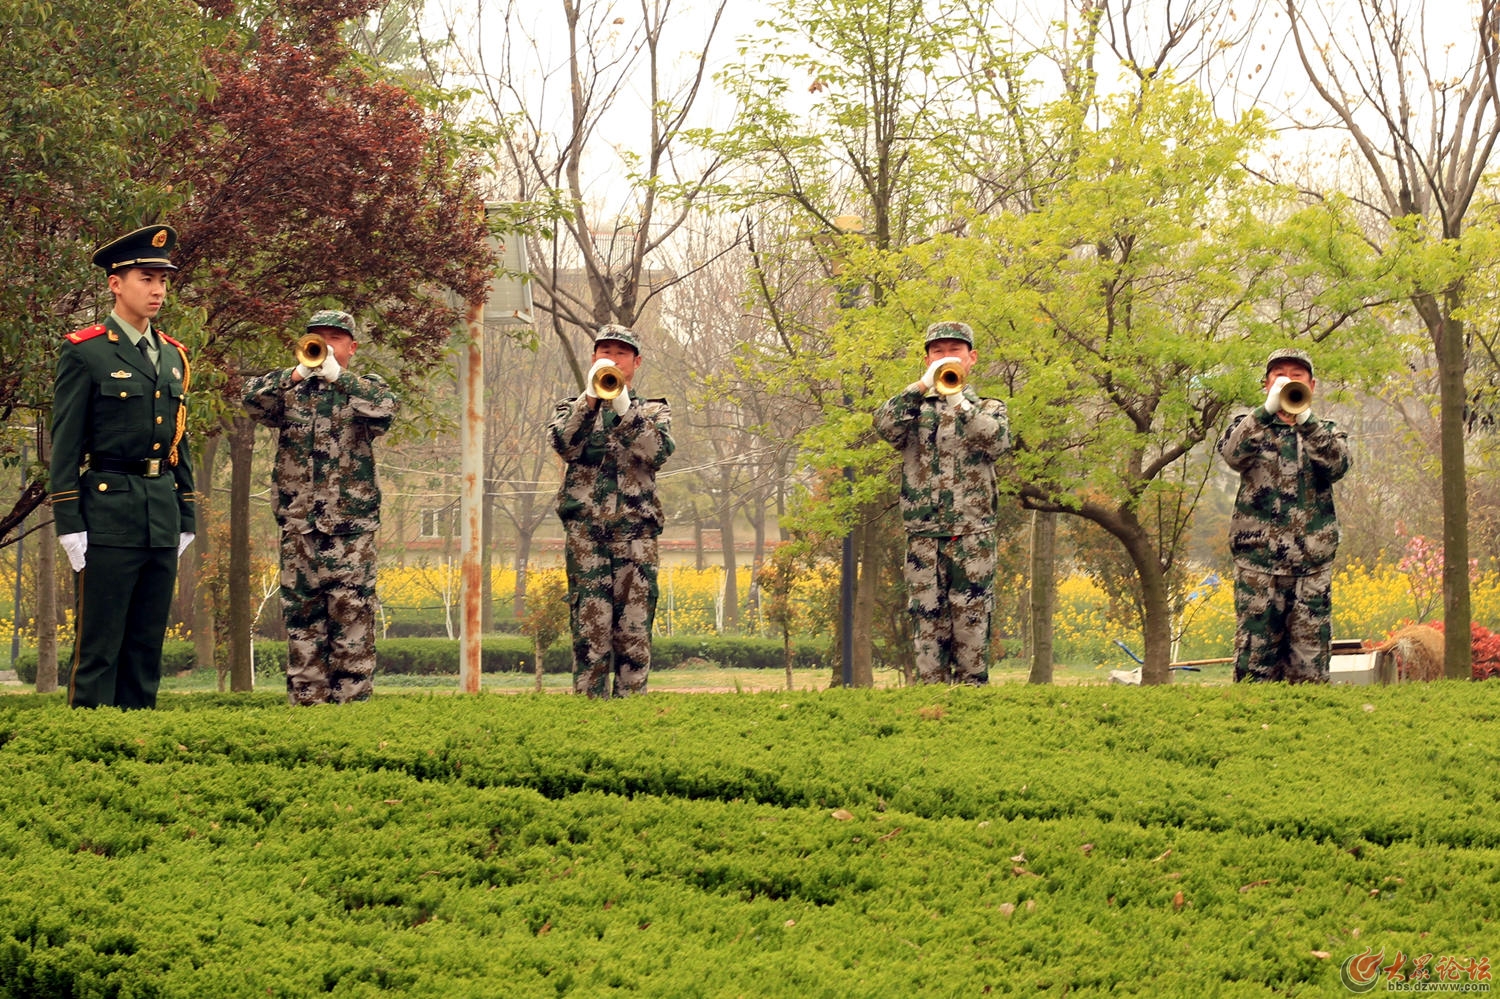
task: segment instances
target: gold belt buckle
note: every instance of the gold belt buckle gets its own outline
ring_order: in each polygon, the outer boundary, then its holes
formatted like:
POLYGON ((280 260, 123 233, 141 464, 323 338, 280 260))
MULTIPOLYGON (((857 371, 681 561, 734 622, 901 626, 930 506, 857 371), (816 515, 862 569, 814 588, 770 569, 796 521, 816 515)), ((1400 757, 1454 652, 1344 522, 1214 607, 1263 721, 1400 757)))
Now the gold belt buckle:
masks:
POLYGON ((161 473, 160 469, 161 459, 155 458, 145 459, 146 463, 146 470, 142 477, 151 478, 159 477, 161 473))

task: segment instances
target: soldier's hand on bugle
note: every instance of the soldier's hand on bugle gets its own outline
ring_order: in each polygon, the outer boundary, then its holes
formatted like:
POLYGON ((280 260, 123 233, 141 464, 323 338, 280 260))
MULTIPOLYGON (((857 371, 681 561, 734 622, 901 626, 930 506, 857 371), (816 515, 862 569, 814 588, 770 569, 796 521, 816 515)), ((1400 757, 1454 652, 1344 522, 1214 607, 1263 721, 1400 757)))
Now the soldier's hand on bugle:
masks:
POLYGON ((337 381, 343 369, 330 350, 321 366, 316 370, 316 374, 330 384, 337 381))
POLYGON ((1274 416, 1281 411, 1281 393, 1284 387, 1289 383, 1290 379, 1284 376, 1275 379, 1271 385, 1264 404, 1267 413, 1274 416))
POLYGON ((585 378, 584 396, 588 398, 591 406, 597 406, 599 399, 596 387, 598 373, 605 368, 616 366, 613 361, 607 358, 600 358, 594 361, 585 378))
POLYGON ((937 373, 942 366, 953 361, 953 358, 945 357, 933 360, 929 365, 918 383, 924 392, 932 391, 936 383, 937 373))

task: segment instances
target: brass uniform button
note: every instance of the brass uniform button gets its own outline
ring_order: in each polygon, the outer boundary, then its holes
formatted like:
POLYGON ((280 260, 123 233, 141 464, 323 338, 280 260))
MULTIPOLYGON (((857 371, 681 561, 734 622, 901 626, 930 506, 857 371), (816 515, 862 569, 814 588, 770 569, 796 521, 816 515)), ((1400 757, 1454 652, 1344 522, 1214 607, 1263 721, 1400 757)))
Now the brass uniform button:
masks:
POLYGON ((161 424, 163 419, 161 416, 155 416, 155 424, 161 424))
POLYGON ((98 491, 102 492, 107 491, 108 487, 107 483, 100 482, 98 486, 98 491))
POLYGON ((159 390, 157 390, 154 394, 156 398, 160 399, 161 395, 161 394, 159 390))
POLYGON ((158 443, 153 443, 152 448, 153 451, 160 449, 161 445, 158 441, 158 443))
POLYGON ((120 398, 127 398, 127 393, 123 391, 119 393, 120 398))

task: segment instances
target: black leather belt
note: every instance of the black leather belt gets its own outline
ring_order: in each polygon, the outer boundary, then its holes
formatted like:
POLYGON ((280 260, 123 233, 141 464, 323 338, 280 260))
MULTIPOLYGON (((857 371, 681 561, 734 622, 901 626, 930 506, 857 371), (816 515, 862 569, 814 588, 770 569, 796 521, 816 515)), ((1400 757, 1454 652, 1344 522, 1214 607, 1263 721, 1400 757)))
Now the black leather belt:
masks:
POLYGON ((136 475, 148 478, 156 478, 162 474, 162 459, 139 459, 135 460, 91 457, 88 464, 91 469, 116 474, 136 475))

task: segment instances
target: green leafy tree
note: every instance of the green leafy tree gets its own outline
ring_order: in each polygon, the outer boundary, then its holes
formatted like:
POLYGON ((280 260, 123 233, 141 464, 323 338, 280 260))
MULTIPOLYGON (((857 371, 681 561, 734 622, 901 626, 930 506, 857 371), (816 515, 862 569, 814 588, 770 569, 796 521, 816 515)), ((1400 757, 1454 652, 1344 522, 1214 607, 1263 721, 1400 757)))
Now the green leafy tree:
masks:
MULTIPOLYGON (((897 328, 862 322, 862 303, 880 303, 895 276, 882 270, 880 254, 910 245, 951 224, 954 193, 961 188, 955 168, 972 136, 962 126, 975 120, 953 96, 972 91, 960 82, 983 71, 979 65, 962 66, 957 54, 974 48, 975 23, 961 3, 914 0, 779 0, 759 26, 768 35, 719 78, 739 103, 734 126, 712 137, 713 148, 754 177, 738 203, 754 220, 755 286, 773 336, 749 347, 759 376, 795 410, 810 407, 821 416, 797 438, 801 452, 827 490, 828 502, 803 506, 798 528, 829 537, 853 536, 858 570, 852 639, 854 683, 873 683, 873 642, 884 551, 897 541, 893 453, 873 433, 869 415, 880 401, 867 375, 866 360, 902 353, 917 335, 910 324, 897 328)), ((898 598, 887 587, 884 601, 898 598)))
MULTIPOLYGON (((7 70, 0 75, 0 231, 6 250, 0 261, 0 355, 0 423, 9 423, 17 411, 38 422, 50 411, 50 389, 58 337, 108 311, 109 298, 99 271, 88 263, 92 248, 121 232, 166 216, 185 195, 171 157, 153 143, 154 137, 178 133, 212 85, 203 56, 206 26, 195 4, 171 0, 151 6, 149 17, 113 5, 70 0, 0 0, 0 17, 7 70)), ((17 524, 44 497, 44 462, 37 461, 13 513, 17 524)), ((15 462, 22 437, 0 434, 0 461, 15 462)), ((28 441, 32 455, 41 454, 38 437, 28 441)), ((217 32, 208 24, 209 41, 217 32)))
POLYGON ((1347 136, 1347 160, 1361 171, 1354 179, 1339 178, 1340 189, 1353 189, 1377 220, 1371 235, 1384 254, 1409 259, 1417 252, 1427 265, 1409 270, 1408 298, 1427 334, 1437 361, 1443 508, 1445 675, 1453 679, 1470 677, 1469 502, 1465 446, 1472 401, 1466 384, 1471 344, 1466 312, 1472 291, 1468 279, 1492 255, 1474 252, 1490 240, 1466 241, 1465 232, 1474 220, 1471 209, 1484 186, 1500 131, 1500 0, 1472 0, 1442 5, 1443 24, 1428 24, 1429 5, 1402 0, 1361 0, 1337 6, 1288 0, 1283 5, 1297 60, 1315 92, 1317 113, 1305 113, 1298 124, 1321 134, 1335 126, 1347 136))
POLYGON ((546 651, 560 638, 569 631, 570 614, 565 576, 561 572, 539 573, 531 580, 526 611, 519 617, 522 633, 533 639, 535 688, 539 693, 543 688, 544 659, 546 651))
MULTIPOLYGON (((944 311, 974 317, 982 361, 1008 389, 1015 436, 1014 489, 1027 507, 1082 516, 1112 535, 1127 551, 1138 581, 1145 654, 1144 683, 1164 683, 1169 674, 1173 574, 1181 570, 1177 551, 1211 461, 1191 457, 1214 440, 1235 405, 1256 400, 1261 362, 1269 348, 1290 342, 1319 343, 1319 366, 1331 379, 1372 380, 1396 362, 1390 336, 1368 306, 1395 293, 1396 279, 1369 248, 1351 213, 1338 203, 1302 208, 1287 193, 1258 182, 1240 165, 1264 134, 1258 117, 1223 123, 1198 91, 1161 79, 1103 104, 1103 126, 1077 129, 1074 175, 1047 204, 1026 215, 997 215, 973 220, 971 233, 934 239, 903 254, 896 267, 917 276, 896 286, 865 322, 905 328, 912 317, 944 311)), ((872 370, 877 384, 897 385, 907 378, 904 362, 882 362, 872 370)))

